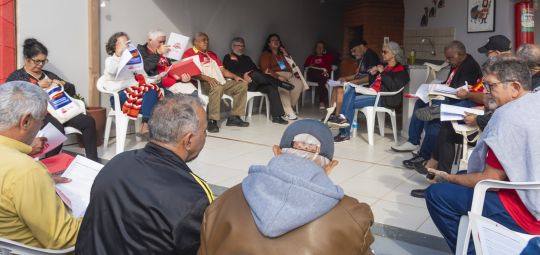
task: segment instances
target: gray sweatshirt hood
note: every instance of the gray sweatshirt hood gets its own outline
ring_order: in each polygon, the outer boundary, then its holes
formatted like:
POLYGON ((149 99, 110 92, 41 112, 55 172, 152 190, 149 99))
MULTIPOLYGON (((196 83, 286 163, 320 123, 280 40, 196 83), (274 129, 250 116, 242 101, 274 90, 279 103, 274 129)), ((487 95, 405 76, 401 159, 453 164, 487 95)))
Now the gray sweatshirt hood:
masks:
POLYGON ((330 211, 344 196, 343 189, 332 182, 321 167, 309 160, 292 155, 283 154, 272 159, 267 166, 257 165, 250 167, 249 173, 242 183, 242 188, 246 201, 251 209, 252 215, 259 230, 265 237, 277 237, 297 228, 318 218, 330 211))

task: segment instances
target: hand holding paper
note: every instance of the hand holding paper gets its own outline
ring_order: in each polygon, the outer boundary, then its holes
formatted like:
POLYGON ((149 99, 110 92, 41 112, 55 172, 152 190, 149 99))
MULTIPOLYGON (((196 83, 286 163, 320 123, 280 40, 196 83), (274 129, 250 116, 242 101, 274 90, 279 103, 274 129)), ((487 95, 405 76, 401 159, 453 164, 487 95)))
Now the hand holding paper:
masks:
POLYGON ((190 38, 183 35, 171 32, 166 45, 170 45, 169 50, 164 56, 175 60, 180 60, 182 56, 182 55, 187 48, 188 43, 190 38))
POLYGON ((43 145, 43 149, 38 153, 34 155, 32 155, 36 158, 47 153, 62 144, 67 138, 66 136, 62 134, 59 130, 50 123, 48 123, 43 129, 39 131, 36 137, 45 137, 47 142, 43 145))
POLYGON ((442 104, 441 107, 440 116, 440 120, 443 121, 459 120, 463 120, 466 115, 466 113, 470 113, 478 115, 483 115, 484 111, 479 109, 469 108, 456 106, 452 105, 442 104))

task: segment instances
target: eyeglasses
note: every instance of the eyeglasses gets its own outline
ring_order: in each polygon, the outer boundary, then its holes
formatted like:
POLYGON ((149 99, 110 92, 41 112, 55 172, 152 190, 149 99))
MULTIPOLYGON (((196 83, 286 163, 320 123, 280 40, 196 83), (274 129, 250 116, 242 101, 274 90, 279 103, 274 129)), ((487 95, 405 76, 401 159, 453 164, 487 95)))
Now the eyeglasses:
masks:
POLYGON ((384 50, 382 50, 382 54, 384 55, 388 53, 388 51, 384 50))
POLYGON ((514 82, 512 81, 502 81, 491 83, 488 82, 484 80, 483 82, 483 86, 485 90, 489 93, 491 93, 493 87, 499 84, 505 84, 503 83, 514 82))
POLYGON ((47 63, 48 63, 48 59, 41 60, 29 59, 36 65, 43 65, 47 63))
POLYGON ((240 47, 244 48, 246 46, 242 44, 234 44, 233 47, 240 47))

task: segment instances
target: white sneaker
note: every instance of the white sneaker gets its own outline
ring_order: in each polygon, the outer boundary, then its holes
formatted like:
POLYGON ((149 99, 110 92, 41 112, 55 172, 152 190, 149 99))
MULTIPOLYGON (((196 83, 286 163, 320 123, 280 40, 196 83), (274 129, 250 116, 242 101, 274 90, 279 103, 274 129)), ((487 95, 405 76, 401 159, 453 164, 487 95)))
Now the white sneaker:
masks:
POLYGON ((285 114, 285 117, 289 120, 297 120, 298 118, 296 114, 294 113, 289 113, 285 114))
POLYGON ((410 152, 418 149, 418 145, 415 145, 409 142, 406 142, 398 146, 391 146, 391 149, 398 152, 410 152))

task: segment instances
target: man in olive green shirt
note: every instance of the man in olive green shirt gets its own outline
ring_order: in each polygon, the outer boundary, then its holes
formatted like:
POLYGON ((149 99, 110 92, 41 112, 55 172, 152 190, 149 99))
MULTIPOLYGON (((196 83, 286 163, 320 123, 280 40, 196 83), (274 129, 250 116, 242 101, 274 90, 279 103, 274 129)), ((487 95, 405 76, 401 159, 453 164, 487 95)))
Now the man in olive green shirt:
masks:
POLYGON ((27 155, 33 150, 30 145, 41 127, 46 114, 48 95, 37 86, 27 82, 16 81, 0 85, 0 237, 39 248, 62 249, 75 245, 81 220, 73 217, 55 192, 54 182, 48 173, 44 165, 27 155))

